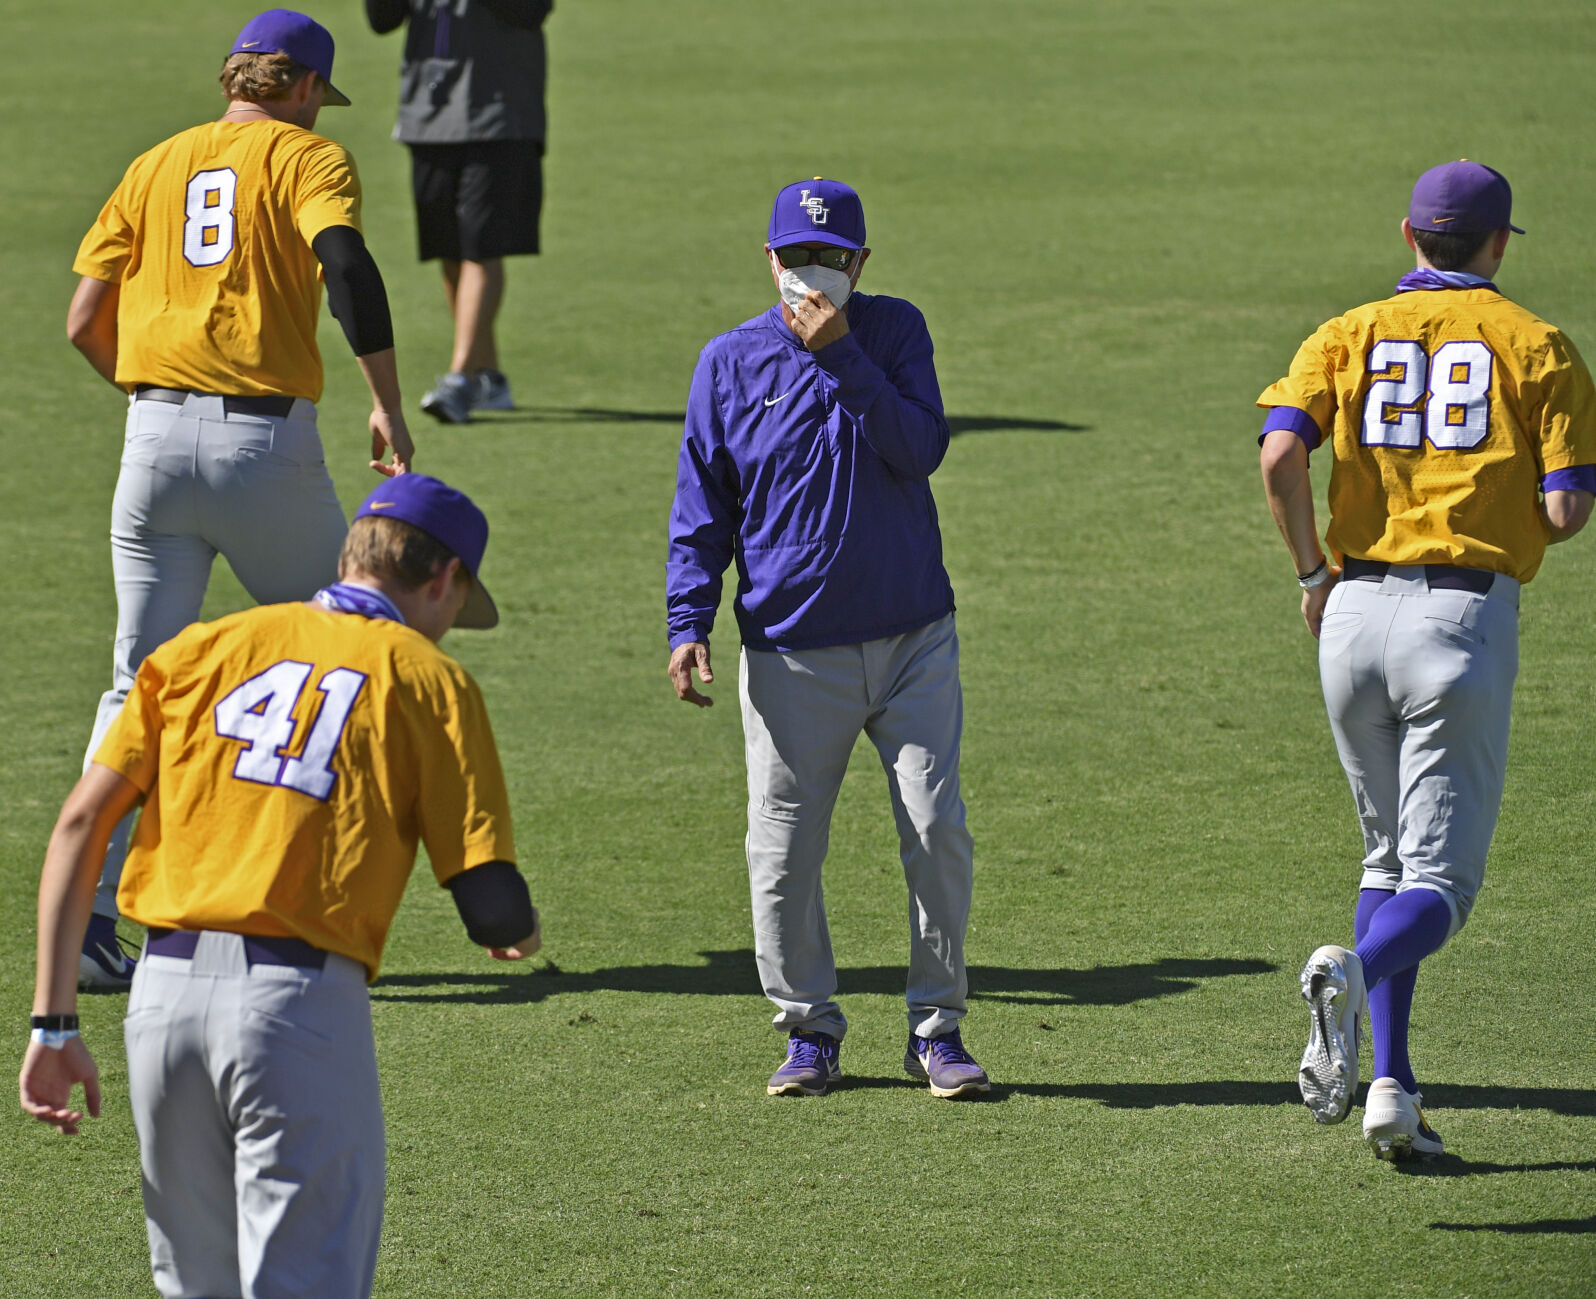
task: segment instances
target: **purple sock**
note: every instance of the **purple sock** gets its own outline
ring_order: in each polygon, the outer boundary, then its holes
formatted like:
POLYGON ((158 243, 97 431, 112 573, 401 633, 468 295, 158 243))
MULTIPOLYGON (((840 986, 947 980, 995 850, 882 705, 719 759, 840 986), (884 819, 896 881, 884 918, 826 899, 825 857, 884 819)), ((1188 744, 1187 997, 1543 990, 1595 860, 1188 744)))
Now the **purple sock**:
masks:
POLYGON ((1363 963, 1369 994, 1370 1029, 1374 1053, 1374 1077, 1392 1077, 1410 1093, 1418 1090, 1408 1055, 1408 1027, 1419 962, 1443 945, 1450 927, 1450 910, 1442 895, 1427 889, 1415 889, 1399 894, 1383 890, 1364 889, 1360 894, 1355 921, 1356 950, 1363 963))

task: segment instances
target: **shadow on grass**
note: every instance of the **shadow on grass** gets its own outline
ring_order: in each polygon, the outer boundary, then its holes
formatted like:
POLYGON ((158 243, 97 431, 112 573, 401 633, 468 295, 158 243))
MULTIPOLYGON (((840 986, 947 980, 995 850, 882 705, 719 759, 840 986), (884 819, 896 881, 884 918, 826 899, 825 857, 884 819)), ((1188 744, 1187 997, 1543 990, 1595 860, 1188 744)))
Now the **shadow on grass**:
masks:
POLYGON ((1393 1162, 1391 1166, 1402 1175, 1418 1177, 1464 1177, 1482 1175, 1547 1171, 1596 1171, 1596 1160, 1508 1164, 1485 1161, 1469 1161, 1452 1154, 1444 1154, 1430 1158, 1413 1158, 1405 1161, 1393 1162))
MULTIPOLYGON (((389 1001, 507 1003, 539 1002, 556 995, 609 991, 687 995, 757 995, 760 986, 752 949, 702 952, 706 965, 638 965, 568 973, 551 964, 528 972, 384 974, 373 988, 373 999, 389 1001)), ((1274 973, 1277 967, 1265 961, 1236 959, 1168 958, 1156 962, 1075 970, 971 966, 968 971, 971 998, 1041 1005, 1124 1005, 1190 991, 1207 978, 1274 973)), ((902 994, 906 982, 905 966, 846 967, 838 971, 839 995, 902 994)))
MULTIPOLYGON (((685 419, 685 412, 632 410, 598 407, 565 407, 525 406, 512 411, 478 413, 472 422, 488 427, 503 424, 531 423, 536 424, 654 424, 681 427, 685 419)), ((1090 426, 1054 420, 996 415, 955 415, 947 417, 951 435, 955 437, 970 433, 1001 431, 1089 432, 1090 426)))
MULTIPOLYGON (((1301 1099, 1295 1081, 1217 1081, 1081 1084, 1058 1083, 1014 1084, 1008 1089, 1023 1095, 1092 1099, 1110 1108, 1147 1109, 1186 1105, 1209 1106, 1301 1106, 1301 1099)), ((1433 1088, 1434 1100, 1425 1107, 1432 1113, 1455 1109, 1533 1109, 1573 1116, 1596 1116, 1596 1091, 1580 1089, 1533 1088, 1459 1085, 1433 1088)), ((1500 1165, 1466 1162, 1451 1155, 1436 1159, 1392 1165, 1407 1172, 1440 1176, 1559 1169, 1596 1170, 1596 1161, 1539 1165, 1500 1165)))
POLYGON ((1547 1219, 1516 1223, 1484 1223, 1480 1224, 1436 1222, 1429 1224, 1431 1229, 1445 1231, 1494 1232, 1512 1234, 1596 1234, 1596 1215, 1580 1219, 1547 1219))

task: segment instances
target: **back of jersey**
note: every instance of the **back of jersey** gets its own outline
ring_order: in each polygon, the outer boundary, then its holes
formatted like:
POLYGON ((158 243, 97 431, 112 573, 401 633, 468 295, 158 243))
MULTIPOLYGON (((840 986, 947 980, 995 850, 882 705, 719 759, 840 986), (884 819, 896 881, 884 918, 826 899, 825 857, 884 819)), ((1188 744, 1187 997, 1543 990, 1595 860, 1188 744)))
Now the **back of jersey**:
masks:
POLYGON ((136 160, 86 236, 73 266, 77 273, 119 284, 117 382, 235 395, 287 395, 318 401, 324 380, 315 333, 321 293, 319 264, 309 246, 317 234, 334 224, 359 228, 360 188, 352 161, 340 145, 299 127, 278 121, 232 122, 223 120, 196 127, 172 137, 136 160))

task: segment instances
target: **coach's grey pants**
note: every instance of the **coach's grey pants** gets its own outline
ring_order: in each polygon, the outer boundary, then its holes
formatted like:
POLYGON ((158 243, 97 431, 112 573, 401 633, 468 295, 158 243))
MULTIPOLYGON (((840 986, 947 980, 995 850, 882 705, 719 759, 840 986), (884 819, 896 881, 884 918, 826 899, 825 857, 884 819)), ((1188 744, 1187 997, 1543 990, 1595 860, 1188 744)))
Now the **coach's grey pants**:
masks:
POLYGON ((757 962, 765 993, 779 1009, 773 1023, 783 1030, 801 1027, 843 1037, 847 1023, 835 1000, 837 978, 820 881, 831 817, 854 745, 862 730, 877 747, 886 774, 909 892, 910 953, 906 996, 910 1029, 923 1036, 940 1036, 955 1027, 967 1009, 964 940, 972 893, 973 852, 958 781, 962 707, 955 622, 951 615, 915 632, 865 643, 788 653, 743 650, 740 681, 749 789, 747 848, 757 962))
POLYGON ((1423 887, 1440 893, 1451 907, 1454 934, 1466 921, 1480 886, 1503 792, 1513 686, 1517 671, 1518 581, 1498 574, 1487 595, 1429 587, 1423 566, 1393 566, 1382 581, 1340 581, 1328 598, 1319 641, 1321 682, 1341 762, 1347 774, 1362 827, 1366 853, 1361 887, 1397 891, 1423 887))
MULTIPOLYGON (((183 406, 134 398, 129 404, 124 449, 112 509, 111 532, 113 572, 118 606, 112 688, 101 697, 85 761, 85 770, 116 715, 145 656, 199 617, 213 559, 221 552, 253 600, 261 604, 309 599, 319 587, 336 580, 337 558, 348 527, 324 462, 313 403, 299 398, 285 418, 225 413, 222 398, 194 395, 183 406)), ((98 914, 116 916, 115 897, 127 844, 129 817, 113 832, 94 905, 98 914)))
POLYGON ((155 1285, 169 1299, 303 1299, 369 1296, 375 1267, 385 1192, 384 1134, 365 971, 358 962, 330 954, 323 970, 249 964, 237 934, 205 933, 191 961, 146 954, 137 964, 124 1027, 129 1069, 129 1098, 140 1147, 145 1210, 155 1285))

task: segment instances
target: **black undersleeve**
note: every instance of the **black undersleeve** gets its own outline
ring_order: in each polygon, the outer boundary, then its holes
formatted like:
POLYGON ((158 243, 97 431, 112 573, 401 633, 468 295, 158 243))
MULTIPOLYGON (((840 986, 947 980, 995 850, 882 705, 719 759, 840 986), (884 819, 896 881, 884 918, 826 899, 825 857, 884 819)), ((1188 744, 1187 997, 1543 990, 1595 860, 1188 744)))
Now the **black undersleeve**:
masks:
POLYGON ((472 942, 484 947, 506 947, 526 938, 534 931, 536 916, 526 882, 515 865, 505 861, 491 861, 457 874, 447 884, 472 942))
POLYGON ((391 349, 394 341, 390 310, 382 277, 359 231, 350 226, 336 225, 322 230, 312 242, 312 250, 322 264, 330 311, 340 324, 356 357, 391 349))

